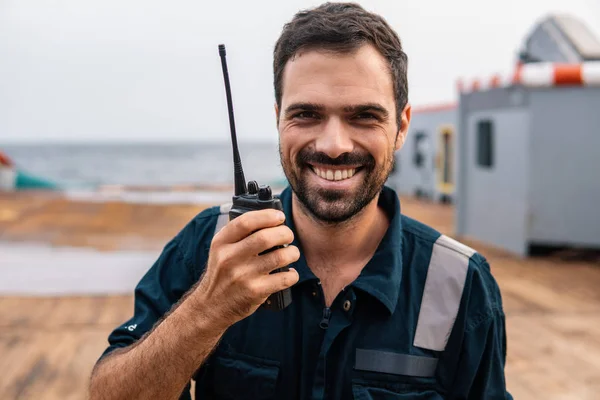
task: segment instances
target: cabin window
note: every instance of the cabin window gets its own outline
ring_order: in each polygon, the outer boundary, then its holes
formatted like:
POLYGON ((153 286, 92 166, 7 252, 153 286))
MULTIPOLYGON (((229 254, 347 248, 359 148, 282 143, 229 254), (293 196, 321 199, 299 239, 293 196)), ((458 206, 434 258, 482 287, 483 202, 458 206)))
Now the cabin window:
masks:
POLYGON ((452 184, 452 177, 451 179, 452 171, 452 160, 453 156, 452 151, 452 135, 450 131, 444 131, 442 134, 442 148, 443 156, 442 175, 442 182, 448 184, 452 184))
POLYGON ((414 146, 414 150, 413 154, 414 154, 413 162, 416 167, 419 168, 423 166, 425 161, 426 156, 425 152, 426 152, 427 139, 427 135, 423 132, 417 132, 415 135, 414 146))
POLYGON ((487 168, 493 167, 494 161, 494 133, 492 120, 483 120, 478 122, 477 127, 477 164, 482 167, 487 168))

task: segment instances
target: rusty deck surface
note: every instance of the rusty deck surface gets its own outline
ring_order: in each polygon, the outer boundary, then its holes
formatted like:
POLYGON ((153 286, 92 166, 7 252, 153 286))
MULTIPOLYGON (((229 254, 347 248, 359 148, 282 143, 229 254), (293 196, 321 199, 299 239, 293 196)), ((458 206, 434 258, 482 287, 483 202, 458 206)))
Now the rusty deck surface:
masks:
MULTIPOLYGON (((507 382, 514 399, 555 399, 572 400, 598 399, 600 391, 600 257, 596 254, 574 252, 536 258, 520 259, 471 241, 463 240, 487 257, 501 288, 507 317, 508 345, 507 382)), ((106 297, 34 298, 10 297, 0 299, 0 399, 85 399, 87 380, 94 362, 106 346, 106 337, 113 328, 128 319, 132 311, 133 300, 131 296, 106 297)), ((106 250, 128 247, 158 249, 204 207, 185 205, 158 206, 105 203, 71 202, 58 197, 23 195, 0 195, 0 240, 40 241, 57 245, 88 246, 106 250)), ((403 212, 448 234, 452 234, 453 219, 451 206, 429 204, 403 198, 403 212)))

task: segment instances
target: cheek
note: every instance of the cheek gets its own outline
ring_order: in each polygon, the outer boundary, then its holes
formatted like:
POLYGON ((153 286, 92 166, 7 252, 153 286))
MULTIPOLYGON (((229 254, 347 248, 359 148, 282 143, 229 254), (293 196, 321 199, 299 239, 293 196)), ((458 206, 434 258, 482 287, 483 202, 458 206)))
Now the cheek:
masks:
POLYGON ((282 163, 289 168, 294 168, 295 160, 297 154, 299 150, 296 146, 293 140, 292 140, 286 135, 282 135, 280 138, 280 155, 282 163))
POLYGON ((382 132, 373 132, 359 141, 357 141, 357 145, 365 150, 374 157, 377 163, 383 163, 389 158, 390 154, 394 149, 394 140, 390 138, 388 132, 382 132))
POLYGON ((310 145, 311 141, 308 135, 303 135, 302 132, 296 132, 292 129, 281 133, 279 138, 280 142, 280 147, 281 155, 289 162, 293 162, 298 153, 305 148, 310 145))

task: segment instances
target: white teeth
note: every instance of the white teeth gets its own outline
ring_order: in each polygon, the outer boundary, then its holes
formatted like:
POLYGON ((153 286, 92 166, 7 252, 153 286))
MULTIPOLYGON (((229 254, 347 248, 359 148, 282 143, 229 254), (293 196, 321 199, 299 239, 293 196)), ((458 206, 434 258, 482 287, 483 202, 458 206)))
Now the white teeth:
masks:
POLYGON ((324 179, 332 181, 336 181, 351 178, 355 173, 357 169, 337 170, 332 170, 320 169, 316 167, 312 167, 315 174, 324 179))

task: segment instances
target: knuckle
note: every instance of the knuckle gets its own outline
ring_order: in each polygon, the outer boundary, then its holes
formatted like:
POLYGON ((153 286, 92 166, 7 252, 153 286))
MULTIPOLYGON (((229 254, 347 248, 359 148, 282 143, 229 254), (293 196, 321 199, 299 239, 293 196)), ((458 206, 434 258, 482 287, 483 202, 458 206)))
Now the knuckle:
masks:
POLYGON ((234 249, 228 247, 222 248, 217 252, 216 251, 217 259, 216 257, 217 264, 219 268, 224 269, 228 271, 235 269, 234 267, 239 261, 238 256, 234 250, 234 249))
POLYGON ((282 255, 282 251, 273 251, 271 255, 271 260, 273 265, 278 266, 283 265, 281 264, 285 262, 285 257, 283 253, 282 255))
POLYGON ((300 252, 298 248, 295 246, 288 246, 286 249, 287 253, 289 257, 290 262, 293 262, 298 260, 300 256, 300 252))
POLYGON ((251 215, 247 215, 249 214, 247 213, 240 216, 235 219, 236 223, 236 228, 241 231, 245 232, 249 232, 251 228, 251 223, 250 219, 251 215))
POLYGON ((218 231, 220 232, 215 233, 211 241, 210 248, 213 249, 214 249, 220 246, 222 242, 223 233, 223 230, 218 231))
POLYGON ((262 230, 258 232, 257 231, 255 238, 256 244, 263 247, 268 245, 269 243, 269 233, 263 230, 262 230))
POLYGON ((285 288, 290 287, 293 283, 293 278, 290 274, 284 273, 286 274, 282 274, 282 277, 281 282, 283 287, 285 288))
POLYGON ((294 256, 294 252, 287 248, 279 250, 277 260, 277 266, 281 267, 286 266, 290 264, 296 260, 294 256))
POLYGON ((258 297, 261 295, 260 291, 260 287, 255 283, 251 281, 247 281, 245 285, 245 289, 248 294, 249 297, 254 298, 258 297))
POLYGON ((215 252, 215 256, 217 264, 221 266, 227 266, 231 260, 231 252, 226 249, 221 248, 219 251, 215 252))
POLYGON ((218 246, 220 234, 222 232, 217 232, 212 238, 210 244, 210 248, 213 249, 218 246))
POLYGON ((284 230, 284 238, 286 241, 286 243, 290 243, 293 242, 294 238, 294 234, 292 230, 287 226, 283 226, 284 230))
POLYGON ((289 283, 290 279, 289 276, 286 274, 282 274, 281 281, 281 283, 283 287, 287 287, 290 282, 289 283))

